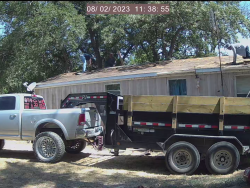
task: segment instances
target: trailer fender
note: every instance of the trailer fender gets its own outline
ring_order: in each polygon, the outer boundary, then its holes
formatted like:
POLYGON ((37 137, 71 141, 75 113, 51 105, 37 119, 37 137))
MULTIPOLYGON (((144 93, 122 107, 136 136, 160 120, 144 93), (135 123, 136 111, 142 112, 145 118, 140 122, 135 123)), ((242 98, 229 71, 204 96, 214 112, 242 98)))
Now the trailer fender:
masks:
POLYGON ((208 149, 211 146, 215 143, 222 141, 226 141, 232 143, 238 149, 240 154, 245 154, 245 152, 250 148, 248 147, 243 145, 236 137, 232 136, 215 136, 199 135, 195 135, 179 134, 175 134, 171 136, 164 142, 158 142, 157 144, 161 147, 164 152, 174 143, 180 141, 185 141, 191 143, 196 146, 200 153, 205 153, 208 149))

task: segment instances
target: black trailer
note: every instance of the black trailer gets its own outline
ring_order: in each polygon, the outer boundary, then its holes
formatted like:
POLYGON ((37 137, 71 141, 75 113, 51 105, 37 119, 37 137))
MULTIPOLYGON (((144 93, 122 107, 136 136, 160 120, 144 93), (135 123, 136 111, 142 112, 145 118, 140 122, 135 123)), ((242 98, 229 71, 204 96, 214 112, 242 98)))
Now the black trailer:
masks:
POLYGON ((104 126, 103 137, 105 147, 114 149, 115 155, 119 155, 119 149, 134 148, 144 148, 148 150, 161 151, 165 152, 165 159, 166 165, 171 173, 180 174, 192 174, 198 167, 201 160, 205 160, 207 169, 214 174, 226 174, 231 173, 238 167, 240 160, 240 155, 244 155, 248 153, 250 144, 250 98, 220 97, 205 97, 171 96, 119 96, 106 92, 102 93, 83 93, 69 94, 65 99, 61 101, 61 108, 72 108, 83 104, 90 103, 95 104, 96 108, 101 116, 104 126))

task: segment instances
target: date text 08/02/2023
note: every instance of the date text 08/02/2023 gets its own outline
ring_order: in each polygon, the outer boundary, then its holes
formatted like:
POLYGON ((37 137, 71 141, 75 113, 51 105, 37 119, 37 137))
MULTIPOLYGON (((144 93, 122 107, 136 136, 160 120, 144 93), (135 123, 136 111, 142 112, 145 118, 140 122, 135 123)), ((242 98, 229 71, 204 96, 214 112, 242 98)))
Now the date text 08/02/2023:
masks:
POLYGON ((87 12, 88 16, 90 14, 169 14, 170 12, 170 8, 168 4, 87 4, 87 12))

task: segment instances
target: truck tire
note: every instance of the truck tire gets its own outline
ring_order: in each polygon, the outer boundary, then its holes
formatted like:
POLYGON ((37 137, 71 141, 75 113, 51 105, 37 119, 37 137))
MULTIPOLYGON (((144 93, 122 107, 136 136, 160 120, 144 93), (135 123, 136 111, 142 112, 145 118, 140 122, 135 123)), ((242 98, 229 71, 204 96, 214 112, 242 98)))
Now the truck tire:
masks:
POLYGON ((198 167, 200 163, 200 155, 196 147, 192 144, 184 141, 180 141, 171 145, 167 150, 165 158, 166 165, 169 171, 174 174, 184 174, 191 175, 198 167))
POLYGON ((240 161, 240 155, 238 149, 232 144, 228 142, 224 141, 213 144, 209 149, 208 149, 205 160, 206 166, 209 172, 213 174, 228 174, 234 172, 238 166, 240 161))
POLYGON ((79 154, 84 148, 85 150, 86 145, 86 141, 82 140, 76 140, 72 141, 69 141, 68 145, 69 143, 69 145, 65 147, 66 152, 72 154, 79 154))
POLYGON ((33 150, 35 154, 35 155, 39 161, 47 163, 54 163, 59 161, 63 156, 65 152, 65 146, 63 141, 61 137, 57 134, 53 132, 43 132, 39 134, 38 134, 35 139, 33 145, 33 150))
POLYGON ((5 144, 5 142, 2 138, 0 141, 0 150, 2 150, 5 144))

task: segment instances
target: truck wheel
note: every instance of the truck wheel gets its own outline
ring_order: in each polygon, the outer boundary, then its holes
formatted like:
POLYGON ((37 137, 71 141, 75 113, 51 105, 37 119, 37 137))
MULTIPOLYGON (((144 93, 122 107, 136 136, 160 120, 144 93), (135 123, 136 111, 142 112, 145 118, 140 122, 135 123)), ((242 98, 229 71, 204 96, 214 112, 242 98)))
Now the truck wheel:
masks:
POLYGON ((65 152, 65 146, 63 141, 61 137, 57 134, 53 132, 43 132, 39 134, 38 134, 35 139, 33 145, 33 149, 36 156, 38 160, 42 162, 51 163, 58 162, 63 156, 65 152))
POLYGON ((5 142, 2 138, 0 141, 0 150, 2 150, 5 144, 5 142))
POLYGON ((86 145, 86 141, 82 140, 75 140, 71 141, 67 141, 69 142, 66 144, 68 144, 65 149, 67 153, 75 154, 79 154, 84 148, 85 150, 86 145))
POLYGON ((238 149, 232 144, 228 142, 223 141, 214 144, 208 149, 205 160, 206 166, 210 173, 215 174, 228 174, 234 172, 237 167, 238 167, 240 160, 240 155, 238 149))
POLYGON ((166 165, 169 171, 174 174, 186 174, 191 175, 198 167, 200 163, 200 155, 196 147, 190 143, 182 141, 181 141, 171 145, 167 150, 165 158, 166 165))

